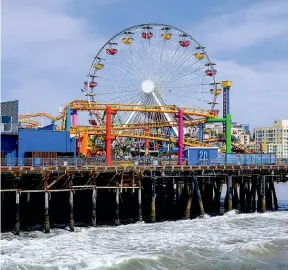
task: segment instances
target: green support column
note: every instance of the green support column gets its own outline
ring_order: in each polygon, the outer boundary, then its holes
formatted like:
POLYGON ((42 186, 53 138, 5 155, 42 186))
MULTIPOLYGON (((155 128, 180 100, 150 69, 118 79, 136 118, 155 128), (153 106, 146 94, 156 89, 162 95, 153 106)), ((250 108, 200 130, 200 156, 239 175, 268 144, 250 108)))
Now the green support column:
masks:
POLYGON ((226 154, 228 154, 232 152, 232 138, 231 134, 232 124, 232 118, 231 114, 227 114, 226 117, 226 123, 225 121, 226 125, 226 154))

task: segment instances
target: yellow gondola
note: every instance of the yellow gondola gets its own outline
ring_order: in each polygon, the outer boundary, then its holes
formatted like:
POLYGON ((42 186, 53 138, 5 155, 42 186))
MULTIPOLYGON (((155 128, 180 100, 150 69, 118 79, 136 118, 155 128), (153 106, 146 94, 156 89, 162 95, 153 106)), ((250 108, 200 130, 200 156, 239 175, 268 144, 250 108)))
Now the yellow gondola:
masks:
POLYGON ((163 39, 167 41, 171 39, 172 38, 172 34, 170 33, 164 33, 161 35, 162 39, 163 39))
POLYGON ((123 38, 122 39, 123 43, 127 45, 131 45, 133 43, 134 39, 133 38, 125 37, 123 38))
POLYGON ((104 68, 104 64, 99 63, 94 65, 94 69, 98 70, 102 70, 100 69, 104 68))
POLYGON ((222 89, 211 89, 210 92, 211 94, 216 95, 221 95, 222 93, 222 89))
POLYGON ((196 59, 201 60, 205 59, 206 57, 204 53, 195 53, 194 55, 196 59))

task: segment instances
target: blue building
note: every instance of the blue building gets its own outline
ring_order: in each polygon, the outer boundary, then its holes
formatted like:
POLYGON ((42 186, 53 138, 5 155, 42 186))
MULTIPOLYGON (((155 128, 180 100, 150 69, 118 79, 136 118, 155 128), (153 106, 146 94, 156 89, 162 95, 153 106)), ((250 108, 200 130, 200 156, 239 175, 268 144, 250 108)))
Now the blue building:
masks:
POLYGON ((22 129, 18 128, 18 101, 1 102, 1 158, 5 158, 7 163, 10 159, 9 163, 14 165, 24 158, 47 158, 70 157, 76 157, 76 138, 70 138, 70 131, 56 131, 54 123, 45 127, 36 129, 22 129))

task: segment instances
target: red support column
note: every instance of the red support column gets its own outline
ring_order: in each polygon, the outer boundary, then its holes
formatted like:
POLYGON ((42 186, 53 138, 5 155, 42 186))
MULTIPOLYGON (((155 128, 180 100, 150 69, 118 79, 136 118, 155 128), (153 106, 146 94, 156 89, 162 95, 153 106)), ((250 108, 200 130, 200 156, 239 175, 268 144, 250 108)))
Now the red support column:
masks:
POLYGON ((106 106, 106 165, 108 166, 112 166, 112 153, 111 144, 112 140, 111 136, 112 130, 111 126, 112 120, 112 111, 111 106, 106 106))
MULTIPOLYGON (((145 155, 148 155, 149 151, 149 139, 146 138, 145 141, 145 155)), ((145 128, 145 136, 149 136, 149 128, 145 128)))

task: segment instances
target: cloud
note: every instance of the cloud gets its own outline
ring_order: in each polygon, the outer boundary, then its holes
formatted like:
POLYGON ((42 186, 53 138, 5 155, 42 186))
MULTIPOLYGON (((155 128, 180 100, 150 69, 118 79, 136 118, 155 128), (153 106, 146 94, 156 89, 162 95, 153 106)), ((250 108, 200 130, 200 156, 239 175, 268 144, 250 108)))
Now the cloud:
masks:
POLYGON ((97 35, 95 28, 92 36, 90 25, 83 19, 71 16, 68 11, 74 1, 68 0, 49 0, 43 1, 30 0, 26 1, 8 1, 3 4, 3 16, 2 35, 3 39, 2 48, 3 74, 2 100, 15 98, 20 100, 20 113, 46 111, 53 114, 57 114, 57 108, 74 99, 79 99, 83 98, 80 89, 94 57, 103 42, 97 35))
POLYGON ((192 30, 201 40, 203 44, 209 45, 210 50, 217 51, 233 51, 247 48, 258 43, 277 38, 288 38, 288 1, 280 1, 264 1, 252 2, 247 6, 233 9, 237 11, 230 12, 223 10, 222 13, 207 17, 197 23, 195 29, 193 26, 192 30))
POLYGON ((288 57, 282 54, 281 51, 285 51, 286 47, 273 46, 273 42, 276 44, 288 42, 288 1, 283 1, 256 1, 244 6, 238 8, 234 7, 233 11, 223 10, 212 16, 206 17, 196 24, 194 29, 196 39, 207 47, 207 51, 215 63, 218 70, 217 77, 219 81, 224 80, 231 80, 233 85, 231 91, 231 110, 234 121, 249 123, 254 127, 272 125, 274 120, 284 118, 288 119, 287 104, 288 99, 286 77, 286 68, 288 64, 288 57))
POLYGON ((217 61, 217 65, 219 70, 218 80, 226 80, 228 79, 232 81, 231 96, 231 111, 233 118, 233 120, 242 123, 250 123, 252 127, 272 125, 273 120, 284 118, 288 119, 287 102, 286 76, 286 72, 285 69, 275 69, 275 66, 280 67, 284 65, 284 63, 280 62, 270 66, 268 65, 263 65, 254 68, 241 65, 234 61, 217 61))

